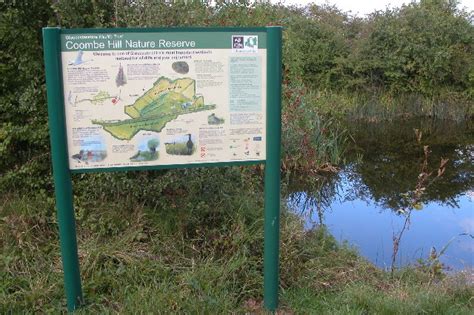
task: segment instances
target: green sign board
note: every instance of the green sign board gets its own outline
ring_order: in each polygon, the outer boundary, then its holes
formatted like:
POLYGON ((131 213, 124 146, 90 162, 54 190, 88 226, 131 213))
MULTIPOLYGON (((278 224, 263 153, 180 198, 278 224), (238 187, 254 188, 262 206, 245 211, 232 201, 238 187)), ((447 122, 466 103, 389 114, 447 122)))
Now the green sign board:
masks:
POLYGON ((265 222, 264 297, 266 308, 275 310, 278 303, 278 268, 280 189, 281 27, 263 28, 182 28, 160 29, 71 29, 49 28, 43 29, 48 105, 53 168, 68 309, 72 311, 83 303, 79 269, 72 195, 71 173, 230 165, 265 164, 265 222))
POLYGON ((197 32, 141 32, 136 30, 132 32, 100 33, 64 33, 60 34, 62 77, 70 169, 79 172, 113 168, 214 163, 219 162, 264 161, 266 150, 266 85, 267 33, 262 31, 250 32, 215 31, 197 32))

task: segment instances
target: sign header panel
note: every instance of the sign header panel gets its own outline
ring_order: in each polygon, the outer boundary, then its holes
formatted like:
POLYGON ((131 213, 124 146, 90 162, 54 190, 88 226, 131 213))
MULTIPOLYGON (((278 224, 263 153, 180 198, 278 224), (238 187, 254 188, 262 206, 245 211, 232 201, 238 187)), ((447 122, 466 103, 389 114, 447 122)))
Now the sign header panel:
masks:
POLYGON ((89 30, 61 33, 61 51, 63 86, 70 170, 85 170, 229 162, 262 161, 266 160, 267 35, 266 31, 250 31, 240 29, 235 31, 216 30, 204 31, 148 31, 100 32, 89 30))

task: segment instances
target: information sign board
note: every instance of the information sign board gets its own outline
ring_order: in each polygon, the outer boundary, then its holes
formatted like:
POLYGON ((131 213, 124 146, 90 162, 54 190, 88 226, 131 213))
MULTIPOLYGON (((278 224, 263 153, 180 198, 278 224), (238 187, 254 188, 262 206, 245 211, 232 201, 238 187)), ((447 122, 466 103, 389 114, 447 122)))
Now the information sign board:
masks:
POLYGON ((69 167, 73 170, 88 170, 92 169, 241 161, 264 161, 266 152, 266 32, 252 32, 239 30, 231 32, 214 31, 204 32, 117 32, 61 34, 61 59, 68 148, 69 167))
POLYGON ((43 29, 43 37, 52 163, 62 259, 68 310, 73 311, 84 303, 81 284, 73 201, 71 173, 78 173, 209 166, 265 164, 264 255, 264 306, 273 311, 278 307, 279 257, 281 91, 281 27, 239 28, 95 29, 65 29, 48 27, 43 29))

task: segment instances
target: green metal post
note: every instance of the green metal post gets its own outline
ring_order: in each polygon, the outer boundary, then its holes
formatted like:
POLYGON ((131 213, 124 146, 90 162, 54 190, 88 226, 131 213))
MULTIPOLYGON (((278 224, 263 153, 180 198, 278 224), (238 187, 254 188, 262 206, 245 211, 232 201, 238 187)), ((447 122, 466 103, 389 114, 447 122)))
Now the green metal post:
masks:
POLYGON ((267 117, 266 140, 265 191, 264 248, 264 304, 267 309, 274 312, 278 306, 279 266, 280 200, 280 167, 281 133, 281 46, 282 31, 281 27, 267 27, 267 117))
POLYGON ((76 235, 71 176, 68 164, 67 139, 66 135, 64 105, 62 85, 62 78, 60 58, 60 28, 43 28, 43 35, 44 57, 46 75, 47 95, 51 148, 57 212, 61 250, 64 272, 64 278, 68 312, 78 308, 83 302, 79 268, 76 235))

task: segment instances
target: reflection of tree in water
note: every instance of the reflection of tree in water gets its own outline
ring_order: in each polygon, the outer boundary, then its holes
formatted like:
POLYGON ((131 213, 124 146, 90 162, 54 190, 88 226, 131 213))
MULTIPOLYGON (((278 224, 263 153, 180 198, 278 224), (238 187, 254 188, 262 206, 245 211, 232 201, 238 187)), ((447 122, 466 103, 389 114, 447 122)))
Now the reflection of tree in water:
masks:
POLYGON ((396 211, 412 207, 411 200, 405 196, 415 189, 424 159, 423 146, 428 144, 430 151, 428 165, 429 170, 436 171, 439 166, 441 158, 449 159, 445 172, 442 177, 430 183, 420 199, 420 203, 436 202, 458 208, 456 199, 463 193, 474 188, 474 130, 472 122, 457 124, 450 122, 419 121, 415 122, 405 122, 352 124, 349 126, 350 132, 356 143, 346 156, 347 164, 340 174, 328 176, 309 176, 305 174, 294 175, 288 181, 287 193, 290 207, 310 217, 312 213, 318 213, 319 224, 324 224, 324 210, 329 209, 335 198, 341 198, 346 201, 360 199, 374 202, 382 207, 396 211), (420 144, 417 142, 414 129, 419 129, 422 133, 420 144), (363 155, 362 161, 358 160, 363 155))
POLYGON ((352 126, 351 132, 357 144, 351 153, 362 153, 364 157, 362 163, 352 163, 348 175, 352 181, 353 190, 346 199, 371 199, 383 207, 395 210, 408 207, 409 200, 402 196, 413 190, 416 185, 423 159, 423 146, 428 145, 430 149, 429 162, 429 168, 434 171, 439 165, 441 158, 449 159, 445 173, 441 179, 434 182, 428 187, 421 198, 421 202, 425 203, 433 201, 457 207, 456 199, 461 194, 474 187, 474 129, 466 124, 458 125, 452 123, 430 122, 396 122, 379 124, 361 124, 352 126), (414 131, 415 127, 422 132, 421 143, 417 142, 414 131))
POLYGON ((292 209, 299 211, 299 214, 311 219, 313 213, 317 213, 318 219, 319 222, 313 222, 324 226, 324 212, 329 209, 331 204, 339 192, 339 186, 340 176, 337 174, 333 174, 325 176, 319 175, 311 176, 307 176, 307 174, 292 174, 288 180, 287 192, 289 205, 292 209))

